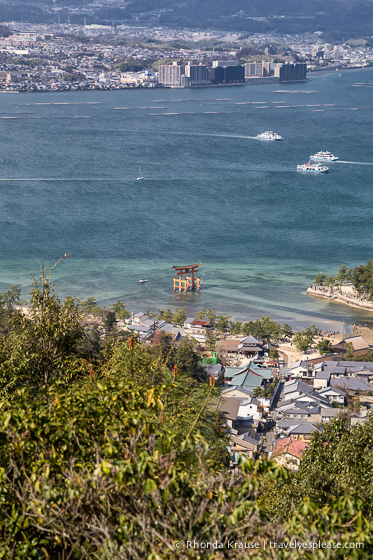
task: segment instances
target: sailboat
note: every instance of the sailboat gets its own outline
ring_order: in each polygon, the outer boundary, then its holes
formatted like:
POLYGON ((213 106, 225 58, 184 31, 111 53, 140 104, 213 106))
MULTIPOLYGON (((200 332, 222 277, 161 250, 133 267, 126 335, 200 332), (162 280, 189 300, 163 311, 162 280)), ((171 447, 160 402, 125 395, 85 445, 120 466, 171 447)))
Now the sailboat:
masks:
POLYGON ((141 165, 139 168, 139 175, 136 180, 138 181, 143 180, 144 177, 142 175, 141 165))

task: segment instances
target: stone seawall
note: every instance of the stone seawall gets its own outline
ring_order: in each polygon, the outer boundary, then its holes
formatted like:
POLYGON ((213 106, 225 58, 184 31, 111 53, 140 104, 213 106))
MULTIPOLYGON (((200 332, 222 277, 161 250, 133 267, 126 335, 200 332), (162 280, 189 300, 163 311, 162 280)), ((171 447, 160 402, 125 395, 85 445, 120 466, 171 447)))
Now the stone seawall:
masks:
POLYGON ((360 309, 373 312, 373 301, 370 301, 358 295, 346 295, 337 290, 333 290, 324 288, 309 287, 306 292, 309 296, 320 297, 326 299, 335 303, 339 303, 343 304, 360 309))

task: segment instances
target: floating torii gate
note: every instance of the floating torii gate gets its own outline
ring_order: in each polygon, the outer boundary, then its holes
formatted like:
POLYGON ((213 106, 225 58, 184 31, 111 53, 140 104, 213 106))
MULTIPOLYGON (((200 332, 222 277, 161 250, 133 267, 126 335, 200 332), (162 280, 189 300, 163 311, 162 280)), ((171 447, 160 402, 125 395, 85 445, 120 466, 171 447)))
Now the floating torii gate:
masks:
POLYGON ((174 291, 178 290, 180 293, 183 289, 185 292, 190 288, 193 290, 200 290, 200 277, 195 278, 195 273, 199 272, 198 271, 198 267, 202 265, 202 263, 197 263, 197 264, 186 266, 173 266, 172 268, 176 271, 174 279, 174 291), (185 279, 182 278, 185 273, 187 275, 185 279))

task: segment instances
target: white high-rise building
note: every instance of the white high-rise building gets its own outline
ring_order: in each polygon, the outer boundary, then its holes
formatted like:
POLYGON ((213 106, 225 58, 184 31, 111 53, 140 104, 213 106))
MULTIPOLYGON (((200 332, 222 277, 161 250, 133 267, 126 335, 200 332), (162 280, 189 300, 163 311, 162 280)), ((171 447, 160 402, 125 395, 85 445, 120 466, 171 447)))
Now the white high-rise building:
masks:
POLYGON ((158 82, 166 86, 171 87, 180 86, 180 66, 176 62, 171 65, 160 65, 158 69, 158 82))

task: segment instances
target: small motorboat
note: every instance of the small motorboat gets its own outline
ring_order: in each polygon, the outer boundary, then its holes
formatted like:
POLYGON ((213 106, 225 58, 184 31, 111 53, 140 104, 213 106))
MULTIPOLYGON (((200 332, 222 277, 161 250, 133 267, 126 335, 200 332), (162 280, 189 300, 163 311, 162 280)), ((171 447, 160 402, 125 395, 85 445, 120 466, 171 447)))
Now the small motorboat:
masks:
POLYGON ((140 279, 139 278, 138 283, 147 283, 147 279, 140 279))

